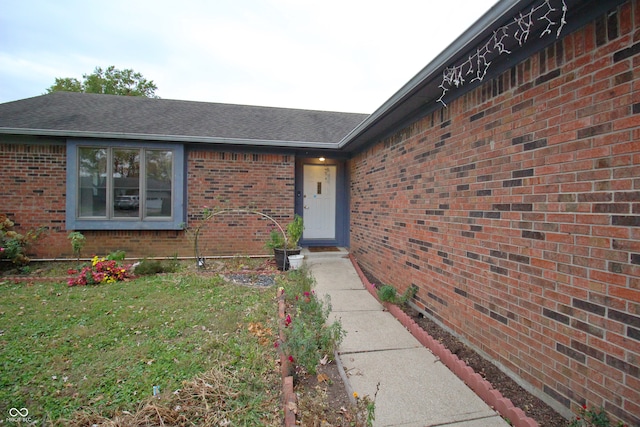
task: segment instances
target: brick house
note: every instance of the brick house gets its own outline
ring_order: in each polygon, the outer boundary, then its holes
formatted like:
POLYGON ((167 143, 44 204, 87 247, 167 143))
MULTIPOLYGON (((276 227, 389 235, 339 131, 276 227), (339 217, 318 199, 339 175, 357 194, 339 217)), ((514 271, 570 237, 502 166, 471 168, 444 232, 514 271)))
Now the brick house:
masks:
MULTIPOLYGON (((49 225, 43 257, 70 255, 66 234, 71 228, 85 231, 94 252, 123 248, 129 255, 191 255, 180 224, 197 222, 202 206, 214 204, 220 195, 232 206, 254 206, 284 221, 299 212, 311 226, 302 243, 347 245, 360 264, 380 281, 395 285, 400 291, 416 285, 415 306, 484 355, 525 387, 569 418, 582 404, 605 408, 612 417, 640 426, 640 78, 640 1, 533 0, 499 2, 370 116, 363 115, 70 94, 55 94, 0 105, 0 160, 4 174, 3 207, 22 226, 49 225), (117 197, 140 196, 134 209, 116 209, 117 197), (171 178, 162 163, 171 158, 171 178), (144 176, 132 185, 127 176, 144 176)), ((223 219, 210 230, 208 244, 215 253, 260 252, 268 229, 263 220, 238 216, 223 219)))
MULTIPOLYGON (((334 148, 342 137, 368 116, 361 114, 342 113, 60 92, 0 105, 1 138, 0 159, 6 180, 1 192, 5 202, 2 210, 24 229, 45 225, 49 230, 34 249, 37 256, 56 258, 73 255, 66 236, 69 230, 81 230, 87 239, 86 253, 104 254, 120 249, 132 257, 155 256, 193 256, 193 245, 183 230, 184 225, 198 225, 204 208, 252 208, 269 215, 284 225, 293 217, 294 211, 312 211, 310 202, 304 210, 302 192, 308 190, 317 200, 329 193, 333 196, 334 222, 305 230, 305 244, 348 245, 345 155, 334 148), (321 182, 311 189, 304 189, 302 175, 305 171, 321 182), (332 175, 324 178, 325 168, 332 175)), ((218 217, 202 229, 203 255, 263 254, 272 223, 258 216, 237 214, 218 217)))

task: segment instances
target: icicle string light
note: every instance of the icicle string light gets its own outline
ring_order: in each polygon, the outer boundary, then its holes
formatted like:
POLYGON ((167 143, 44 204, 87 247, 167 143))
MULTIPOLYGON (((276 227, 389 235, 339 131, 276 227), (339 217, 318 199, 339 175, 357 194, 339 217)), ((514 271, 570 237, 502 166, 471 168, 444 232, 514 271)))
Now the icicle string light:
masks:
POLYGON ((487 55, 495 51, 499 55, 512 53, 505 46, 505 40, 512 38, 516 40, 521 47, 525 44, 537 23, 541 22, 546 25, 539 38, 541 38, 552 33, 552 28, 557 25, 556 36, 557 39, 566 23, 567 6, 565 0, 555 1, 560 4, 561 14, 555 17, 558 8, 552 6, 553 0, 545 0, 536 6, 532 7, 528 13, 524 14, 520 12, 511 23, 497 29, 485 44, 477 48, 475 52, 464 62, 456 66, 446 68, 443 72, 442 82, 439 86, 442 90, 442 95, 436 100, 446 107, 444 98, 448 91, 454 87, 460 87, 466 83, 466 79, 470 79, 468 82, 483 81, 492 62, 487 60, 487 55))

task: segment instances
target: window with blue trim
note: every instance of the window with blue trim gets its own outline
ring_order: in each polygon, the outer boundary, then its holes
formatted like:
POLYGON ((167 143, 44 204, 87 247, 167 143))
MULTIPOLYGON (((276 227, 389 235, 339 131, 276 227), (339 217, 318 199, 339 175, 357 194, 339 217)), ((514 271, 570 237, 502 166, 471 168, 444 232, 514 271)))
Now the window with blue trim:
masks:
POLYGON ((67 145, 67 229, 181 229, 183 222, 184 147, 180 144, 138 143, 122 142, 117 144, 91 141, 69 141, 67 145))

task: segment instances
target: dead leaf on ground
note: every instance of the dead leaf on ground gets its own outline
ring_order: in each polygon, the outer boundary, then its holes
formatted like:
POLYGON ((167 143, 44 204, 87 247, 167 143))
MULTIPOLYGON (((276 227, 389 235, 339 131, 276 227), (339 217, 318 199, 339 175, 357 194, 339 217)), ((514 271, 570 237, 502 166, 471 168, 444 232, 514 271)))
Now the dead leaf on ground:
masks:
POLYGON ((329 382, 330 379, 327 374, 321 373, 317 375, 317 380, 319 383, 328 382, 329 382))
POLYGON ((272 332, 271 328, 265 328, 261 322, 251 322, 248 326, 248 330, 253 336, 257 337, 260 344, 265 346, 271 342, 272 332))

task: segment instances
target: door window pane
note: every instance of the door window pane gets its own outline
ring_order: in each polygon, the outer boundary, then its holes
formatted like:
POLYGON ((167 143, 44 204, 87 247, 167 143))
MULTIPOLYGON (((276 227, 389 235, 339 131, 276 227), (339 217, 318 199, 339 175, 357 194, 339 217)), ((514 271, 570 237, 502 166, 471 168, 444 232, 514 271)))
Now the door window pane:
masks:
POLYGON ((128 217, 139 218, 140 200, 140 149, 114 149, 113 152, 112 174, 113 182, 113 207, 114 217, 128 217))
POLYGON ((79 150, 78 168, 79 172, 78 198, 79 202, 77 208, 79 217, 106 217, 106 188, 107 166, 107 150, 103 148, 87 147, 81 147, 79 150))

